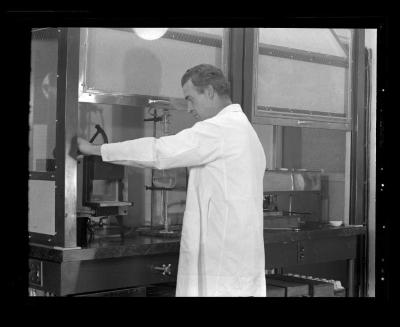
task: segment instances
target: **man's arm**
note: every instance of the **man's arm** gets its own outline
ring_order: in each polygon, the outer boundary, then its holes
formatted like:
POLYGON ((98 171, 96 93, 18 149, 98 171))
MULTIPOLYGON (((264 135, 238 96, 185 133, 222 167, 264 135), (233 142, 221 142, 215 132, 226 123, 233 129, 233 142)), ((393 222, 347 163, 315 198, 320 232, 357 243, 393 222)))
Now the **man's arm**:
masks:
POLYGON ((101 156, 101 145, 95 145, 82 138, 78 137, 77 140, 78 148, 80 152, 86 155, 96 155, 101 156))
POLYGON ((221 155, 223 140, 221 136, 220 127, 204 122, 199 122, 192 127, 181 131, 174 135, 164 136, 159 138, 149 137, 145 137, 132 140, 114 143, 102 144, 100 151, 103 161, 130 166, 147 167, 158 169, 167 169, 203 165, 213 161, 221 155))

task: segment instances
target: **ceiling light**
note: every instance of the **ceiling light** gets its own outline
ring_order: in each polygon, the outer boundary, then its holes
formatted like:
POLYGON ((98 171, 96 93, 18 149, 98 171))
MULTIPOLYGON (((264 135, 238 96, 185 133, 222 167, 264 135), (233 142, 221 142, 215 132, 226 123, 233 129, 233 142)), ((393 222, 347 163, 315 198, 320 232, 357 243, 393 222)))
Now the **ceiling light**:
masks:
POLYGON ((168 28, 133 28, 134 32, 141 38, 147 40, 155 40, 160 38, 167 32, 168 28))

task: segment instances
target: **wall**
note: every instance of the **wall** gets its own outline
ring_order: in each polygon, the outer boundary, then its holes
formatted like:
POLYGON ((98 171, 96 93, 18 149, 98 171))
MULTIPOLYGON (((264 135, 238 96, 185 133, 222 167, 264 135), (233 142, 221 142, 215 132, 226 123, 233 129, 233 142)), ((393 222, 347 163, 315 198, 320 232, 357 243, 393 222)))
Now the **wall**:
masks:
MULTIPOLYGON (((145 169, 125 166, 125 170, 128 180, 128 199, 135 204, 128 209, 128 215, 125 219, 124 223, 129 226, 143 225, 147 219, 145 218, 150 216, 150 197, 148 196, 150 191, 145 190, 146 185, 150 186, 151 176, 151 170, 147 168, 145 169)), ((145 114, 145 110, 142 108, 129 107, 113 105, 111 110, 112 112, 112 124, 113 134, 110 142, 119 142, 147 136, 152 136, 152 123, 144 122, 145 114)))
POLYGON ((308 128, 302 128, 302 164, 301 168, 314 169, 323 169, 324 182, 326 180, 327 193, 326 197, 328 212, 323 211, 324 217, 322 217, 322 221, 335 220, 345 220, 344 214, 345 198, 345 179, 346 141, 346 132, 339 130, 322 129, 308 128))
POLYGON ((345 177, 346 132, 339 130, 308 128, 284 127, 282 135, 282 163, 281 167, 292 169, 303 169, 316 170, 323 169, 321 185, 322 186, 323 208, 321 221, 336 220, 344 220, 343 209, 345 205, 345 177))

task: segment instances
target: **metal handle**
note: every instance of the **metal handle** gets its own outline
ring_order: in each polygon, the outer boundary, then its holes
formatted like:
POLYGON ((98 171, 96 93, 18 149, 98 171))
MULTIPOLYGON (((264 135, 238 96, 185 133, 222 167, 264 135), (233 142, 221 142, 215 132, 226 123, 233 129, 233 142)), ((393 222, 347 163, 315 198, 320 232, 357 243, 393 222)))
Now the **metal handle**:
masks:
POLYGON ((101 134, 103 138, 104 143, 108 143, 108 138, 105 132, 100 125, 96 124, 95 127, 96 128, 96 132, 92 138, 91 138, 89 142, 92 143, 99 133, 100 134, 101 134))
POLYGON ((168 100, 163 100, 159 99, 153 100, 154 99, 149 99, 148 102, 149 105, 155 107, 153 106, 164 107, 171 107, 171 102, 168 100))
POLYGON ((298 120, 297 123, 299 125, 310 123, 307 121, 298 120))
POLYGON ((164 275, 168 274, 166 275, 171 275, 171 264, 168 264, 167 267, 164 263, 161 267, 153 267, 153 269, 158 271, 162 271, 162 274, 164 275))

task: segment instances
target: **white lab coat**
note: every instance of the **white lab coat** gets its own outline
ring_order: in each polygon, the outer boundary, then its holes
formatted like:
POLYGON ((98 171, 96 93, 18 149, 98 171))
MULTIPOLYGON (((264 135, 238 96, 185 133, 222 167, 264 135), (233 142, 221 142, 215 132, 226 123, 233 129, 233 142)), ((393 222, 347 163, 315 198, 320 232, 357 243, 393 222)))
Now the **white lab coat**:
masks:
POLYGON ((103 160, 121 164, 162 169, 181 167, 189 167, 189 176, 186 205, 183 221, 177 281, 176 296, 266 296, 265 263, 263 232, 263 176, 267 165, 263 148, 255 131, 238 104, 233 104, 226 107, 213 117, 197 123, 192 127, 173 135, 159 138, 147 137, 129 141, 102 145, 101 152, 103 160))

